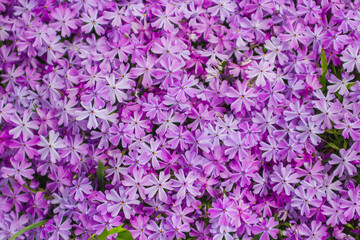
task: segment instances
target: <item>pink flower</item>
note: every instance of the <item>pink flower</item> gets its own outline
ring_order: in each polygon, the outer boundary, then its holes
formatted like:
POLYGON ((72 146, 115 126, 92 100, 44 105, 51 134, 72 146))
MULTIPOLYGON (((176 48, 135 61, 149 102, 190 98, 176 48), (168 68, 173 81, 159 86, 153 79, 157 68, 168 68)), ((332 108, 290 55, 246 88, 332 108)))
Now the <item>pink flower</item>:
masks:
POLYGON ((58 133, 53 130, 52 129, 49 133, 49 140, 46 140, 43 136, 39 136, 41 141, 38 145, 44 147, 38 151, 41 155, 41 159, 44 160, 46 159, 49 153, 50 153, 50 158, 51 162, 55 163, 56 161, 60 160, 60 156, 58 152, 57 153, 57 149, 65 148, 66 146, 64 142, 60 137, 59 139, 59 133, 58 133))
POLYGON ((279 222, 275 221, 274 217, 269 218, 271 219, 264 219, 260 224, 260 226, 257 225, 255 226, 253 231, 255 235, 256 234, 262 233, 260 239, 261 240, 269 240, 270 238, 270 236, 275 239, 277 239, 277 234, 279 233, 279 229, 273 228, 279 224, 279 222))
POLYGON ((31 162, 23 161, 18 161, 14 159, 12 160, 10 160, 10 162, 12 166, 12 168, 4 167, 1 168, 2 176, 3 178, 7 178, 10 176, 16 179, 19 183, 20 184, 24 184, 25 182, 23 179, 23 177, 29 179, 33 179, 33 177, 32 175, 36 172, 32 169, 27 169, 32 166, 31 162))

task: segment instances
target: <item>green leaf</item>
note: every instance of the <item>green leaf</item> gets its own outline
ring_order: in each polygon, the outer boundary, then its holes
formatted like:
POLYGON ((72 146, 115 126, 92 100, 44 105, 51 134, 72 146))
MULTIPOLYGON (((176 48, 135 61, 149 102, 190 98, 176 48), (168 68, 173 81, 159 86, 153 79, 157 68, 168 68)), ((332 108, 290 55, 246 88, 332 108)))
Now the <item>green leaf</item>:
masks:
POLYGON ((336 150, 340 150, 340 148, 335 144, 331 142, 330 142, 326 145, 336 150))
POLYGON ((106 240, 107 238, 108 235, 109 237, 109 233, 107 229, 105 228, 103 232, 96 238, 94 239, 102 240, 106 240))
POLYGON ((352 82, 346 85, 347 89, 349 89, 353 86, 357 84, 357 82, 352 82))
POLYGON ((30 225, 22 229, 13 235, 10 239, 10 240, 14 240, 15 238, 19 236, 23 233, 30 230, 38 227, 43 225, 50 220, 44 220, 39 222, 38 222, 30 225))
POLYGON ((330 129, 326 128, 325 131, 330 134, 335 134, 336 131, 334 129, 330 129))
POLYGON ((97 175, 97 177, 98 183, 100 187, 100 189, 103 193, 105 190, 104 178, 105 176, 104 169, 104 165, 102 161, 100 159, 98 162, 97 175))
POLYGON ((259 240, 262 234, 263 233, 258 233, 260 234, 255 235, 253 239, 254 240, 259 240))
POLYGON ((113 228, 109 230, 108 230, 105 228, 103 232, 98 236, 94 235, 93 235, 87 240, 96 240, 94 239, 101 240, 106 240, 108 236, 118 233, 116 239, 119 240, 134 240, 131 234, 127 229, 123 228, 123 225, 121 225, 121 226, 113 228))
POLYGON ((124 231, 118 233, 117 237, 115 238, 118 240, 134 240, 134 239, 131 234, 128 230, 124 229, 124 231))
POLYGON ((278 215, 280 214, 278 213, 274 215, 275 221, 279 222, 278 215))
POLYGON ((323 49, 322 48, 321 54, 321 58, 320 56, 321 61, 321 65, 322 73, 320 77, 320 84, 322 85, 322 89, 321 89, 324 93, 326 89, 326 84, 327 80, 326 79, 326 75, 328 71, 328 66, 325 53, 323 49))
POLYGON ((109 231, 109 235, 115 234, 116 233, 120 233, 124 231, 129 231, 127 229, 123 228, 123 225, 121 225, 121 226, 113 228, 110 230, 109 231))
POLYGON ((352 229, 353 231, 354 229, 354 227, 349 223, 347 223, 346 226, 352 229))

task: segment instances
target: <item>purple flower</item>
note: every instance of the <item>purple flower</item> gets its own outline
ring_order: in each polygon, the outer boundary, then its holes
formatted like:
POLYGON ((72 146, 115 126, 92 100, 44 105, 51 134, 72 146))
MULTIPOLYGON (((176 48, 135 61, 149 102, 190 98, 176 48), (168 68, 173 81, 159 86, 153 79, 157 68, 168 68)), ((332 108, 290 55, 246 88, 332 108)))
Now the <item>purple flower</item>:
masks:
POLYGON ((211 218, 215 218, 216 220, 220 226, 227 226, 231 219, 232 213, 234 210, 231 208, 234 203, 233 201, 227 198, 223 199, 224 200, 219 199, 215 202, 212 205, 212 209, 211 207, 208 211, 210 215, 211 218))
POLYGON ((74 199, 78 201, 80 200, 81 201, 85 199, 84 193, 88 195, 89 194, 93 191, 93 189, 88 178, 84 177, 80 177, 77 179, 72 181, 73 185, 73 186, 70 191, 70 195, 74 195, 74 199))
POLYGON ((163 202, 167 202, 168 198, 167 194, 165 193, 165 189, 172 190, 173 188, 171 182, 169 181, 170 175, 171 174, 165 175, 164 176, 164 172, 160 172, 159 177, 158 179, 153 173, 152 175, 152 179, 150 179, 150 181, 152 184, 152 186, 146 189, 145 192, 147 195, 148 193, 148 197, 151 198, 157 193, 159 200, 163 202))
POLYGON ((280 193, 284 190, 286 194, 286 195, 290 195, 290 193, 294 191, 294 187, 290 184, 293 184, 299 182, 298 175, 298 174, 293 171, 290 166, 290 165, 285 166, 284 168, 282 162, 279 167, 280 168, 275 169, 274 173, 270 175, 270 180, 276 185, 272 188, 276 191, 274 192, 280 193))
POLYGON ((307 189, 301 186, 294 190, 296 191, 295 192, 296 197, 291 200, 292 207, 293 206, 299 209, 301 214, 307 217, 311 217, 310 212, 312 209, 311 210, 310 206, 316 207, 320 207, 321 201, 322 200, 314 199, 315 193, 316 195, 316 190, 311 189, 307 189))
POLYGON ((167 236, 171 239, 175 239, 173 238, 176 237, 176 239, 185 238, 185 236, 184 232, 188 232, 190 231, 190 227, 189 224, 185 224, 181 222, 180 218, 176 216, 172 216, 169 220, 168 218, 167 224, 165 226, 167 236))
POLYGON ((71 233, 70 231, 72 227, 70 219, 65 219, 67 220, 63 221, 63 215, 56 215, 52 218, 54 219, 54 223, 55 224, 51 225, 52 230, 52 234, 49 239, 51 240, 55 240, 60 239, 60 237, 66 240, 70 238, 68 237, 72 234, 71 233))
POLYGON ((275 239, 277 239, 277 235, 279 232, 279 230, 275 228, 273 228, 279 224, 279 222, 275 221, 274 217, 272 217, 269 219, 265 218, 260 224, 260 226, 256 225, 255 227, 254 225, 254 234, 257 234, 262 233, 260 239, 261 240, 268 240, 271 238, 269 238, 270 236, 275 239))
POLYGON ((174 173, 177 179, 178 180, 172 180, 172 182, 171 186, 176 189, 178 189, 177 192, 177 202, 179 203, 184 199, 187 192, 194 196, 196 196, 200 195, 200 193, 198 189, 194 186, 194 182, 195 182, 197 178, 197 174, 191 171, 185 175, 187 175, 185 178, 184 171, 181 169, 178 174, 174 173))
POLYGON ((304 32, 305 28, 303 24, 299 23, 297 25, 293 24, 285 25, 284 28, 285 32, 286 30, 286 34, 280 34, 279 38, 283 41, 285 42, 289 42, 289 48, 294 49, 296 49, 295 50, 299 48, 299 44, 298 41, 302 43, 303 44, 307 44, 308 40, 308 39, 305 35, 304 37, 304 32))
POLYGON ((302 122, 299 126, 295 127, 298 131, 302 131, 302 133, 298 134, 296 138, 301 142, 303 143, 307 140, 310 139, 312 144, 316 145, 320 143, 321 142, 321 138, 317 135, 322 133, 325 131, 322 131, 316 123, 311 121, 312 120, 309 120, 305 123, 302 122))
POLYGON ((55 133, 55 131, 51 130, 49 133, 49 140, 47 140, 42 136, 40 136, 41 143, 40 141, 39 146, 40 146, 44 147, 38 151, 41 155, 41 159, 43 160, 47 158, 47 157, 50 152, 50 158, 51 162, 55 163, 56 161, 60 160, 60 156, 56 149, 58 149, 66 147, 66 146, 63 140, 61 139, 59 139, 59 132, 55 133))
POLYGON ((338 167, 335 170, 333 174, 338 176, 340 177, 344 174, 344 170, 346 169, 348 174, 351 175, 356 174, 357 170, 353 163, 358 163, 360 160, 360 156, 357 155, 357 152, 350 149, 347 151, 344 149, 340 149, 339 154, 340 152, 340 157, 334 154, 331 154, 331 159, 333 159, 328 162, 333 165, 338 163, 338 167))
POLYGON ((302 224, 299 230, 299 233, 304 236, 305 236, 309 239, 316 240, 320 240, 324 239, 328 237, 327 229, 321 222, 313 221, 311 223, 311 228, 309 228, 306 224, 302 224))
POLYGON ((31 115, 32 115, 30 111, 28 110, 26 110, 23 115, 23 119, 21 120, 19 116, 16 113, 11 119, 11 120, 16 126, 16 127, 10 130, 9 133, 10 134, 14 136, 14 138, 17 138, 21 135, 25 141, 29 138, 31 138, 34 136, 32 131, 29 129, 33 129, 36 130, 40 127, 37 125, 37 121, 30 121, 31 115))
POLYGON ((89 118, 87 125, 88 129, 90 129, 94 128, 95 129, 99 126, 97 118, 102 119, 106 119, 108 114, 107 110, 105 109, 100 109, 94 108, 96 107, 91 104, 87 105, 84 105, 82 102, 81 106, 82 105, 85 110, 86 111, 76 111, 77 116, 76 119, 77 120, 82 120, 88 118, 89 118))
POLYGON ((133 219, 130 220, 131 225, 136 229, 134 230, 130 230, 131 233, 133 237, 137 238, 137 237, 141 240, 146 240, 150 232, 146 227, 149 220, 149 217, 147 216, 138 216, 133 219))
POLYGON ((12 159, 10 162, 12 166, 11 168, 5 166, 1 168, 2 176, 4 178, 12 177, 18 181, 20 185, 21 184, 24 184, 25 182, 23 178, 32 179, 33 179, 33 176, 32 176, 35 172, 33 169, 29 168, 31 166, 31 162, 24 161, 12 159))
POLYGON ((246 74, 247 74, 249 78, 254 78, 256 77, 255 85, 258 86, 262 86, 262 87, 266 85, 266 80, 270 81, 268 82, 272 82, 275 80, 276 74, 272 71, 274 67, 273 65, 268 62, 264 61, 260 61, 259 65, 256 61, 253 61, 251 67, 250 67, 246 70, 246 74))
POLYGON ((213 3, 215 3, 215 6, 210 7, 208 10, 211 14, 213 16, 220 15, 220 19, 223 21, 227 18, 234 12, 237 7, 235 3, 230 0, 212 0, 213 3))
POLYGON ((52 17, 58 21, 56 22, 51 24, 55 31, 61 29, 61 36, 63 37, 72 35, 71 34, 71 30, 76 30, 77 28, 77 23, 78 23, 76 19, 72 19, 76 16, 76 12, 72 11, 71 10, 71 9, 64 6, 65 5, 60 5, 59 7, 54 10, 51 14, 52 17))
POLYGON ((245 81, 241 83, 240 81, 236 81, 237 89, 239 90, 233 89, 235 88, 230 87, 228 92, 226 92, 226 96, 230 97, 231 98, 237 98, 231 105, 231 109, 236 113, 241 111, 243 107, 244 106, 249 112, 251 108, 254 104, 254 100, 253 102, 252 98, 257 96, 254 92, 254 88, 247 89, 247 87, 248 83, 245 81))
POLYGON ((227 139, 224 140, 224 144, 228 147, 225 151, 225 153, 230 159, 234 158, 235 155, 238 154, 239 159, 245 159, 248 155, 247 149, 249 148, 246 143, 242 137, 240 132, 235 132, 237 133, 230 133, 227 138, 227 139))
POLYGON ((118 215, 120 211, 121 210, 122 210, 124 214, 126 219, 130 219, 130 215, 131 216, 135 214, 135 212, 131 205, 136 205, 140 203, 137 199, 138 195, 137 194, 130 196, 126 196, 124 188, 120 187, 118 192, 117 190, 111 189, 109 193, 106 194, 106 199, 112 202, 112 203, 108 208, 108 212, 111 213, 112 217, 114 217, 118 215))
POLYGON ((340 207, 340 203, 337 201, 330 200, 329 202, 331 206, 328 206, 324 205, 321 207, 322 211, 323 214, 329 217, 327 221, 326 222, 327 224, 332 226, 333 227, 338 224, 345 224, 346 222, 343 210, 340 207))
POLYGON ((130 199, 135 199, 136 193, 139 192, 140 196, 142 199, 146 199, 145 191, 145 187, 147 186, 151 186, 150 180, 151 176, 151 175, 144 173, 144 169, 143 168, 137 169, 136 166, 133 170, 133 177, 132 177, 128 174, 124 176, 124 181, 123 179, 122 183, 124 186, 131 187, 126 191, 126 195, 128 195, 130 199))
POLYGON ((94 28, 97 34, 101 35, 102 34, 105 32, 104 28, 100 25, 107 23, 103 16, 99 17, 98 16, 98 10, 96 9, 94 10, 91 8, 87 10, 87 13, 83 13, 82 16, 81 20, 88 24, 81 27, 81 30, 85 32, 83 33, 89 33, 94 28))
POLYGON ((151 23, 152 26, 156 28, 164 28, 165 30, 170 32, 174 30, 173 23, 177 24, 180 19, 180 16, 177 16, 177 10, 174 6, 170 5, 167 5, 165 11, 166 12, 161 11, 160 9, 156 9, 154 10, 155 16, 159 16, 158 17, 155 21, 151 23))

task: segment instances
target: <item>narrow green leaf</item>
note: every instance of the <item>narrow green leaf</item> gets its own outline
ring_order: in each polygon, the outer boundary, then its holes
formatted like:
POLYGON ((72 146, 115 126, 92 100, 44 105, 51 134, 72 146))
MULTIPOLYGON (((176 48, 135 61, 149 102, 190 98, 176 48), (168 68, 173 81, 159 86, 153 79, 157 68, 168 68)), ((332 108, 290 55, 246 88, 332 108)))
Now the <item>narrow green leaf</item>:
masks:
POLYGON ((109 233, 107 229, 105 228, 103 232, 96 238, 99 240, 106 240, 107 238, 108 235, 109 237, 109 233))
POLYGON ((278 216, 279 214, 278 213, 274 215, 275 221, 279 222, 277 221, 279 221, 278 216))
POLYGON ((255 235, 253 239, 254 240, 259 240, 262 234, 263 233, 258 233, 260 234, 255 235))
POLYGON ((129 231, 121 226, 124 226, 122 225, 118 227, 113 228, 110 230, 109 231, 109 235, 116 234, 114 233, 119 233, 125 231, 129 231))
POLYGON ((326 89, 326 75, 328 71, 328 66, 325 53, 323 49, 322 49, 320 58, 321 60, 321 65, 322 73, 320 77, 320 84, 322 85, 322 89, 321 89, 324 93, 326 89))
POLYGON ((134 240, 134 239, 131 234, 128 230, 124 229, 124 231, 118 233, 118 236, 117 234, 116 240, 134 240))
POLYGON ((10 239, 10 240, 14 240, 15 238, 19 236, 25 232, 38 227, 43 225, 50 220, 44 220, 39 222, 38 222, 30 225, 22 229, 13 235, 10 239))
POLYGON ((354 229, 354 227, 349 223, 347 223, 346 226, 352 229, 353 231, 354 229))
POLYGON ((89 240, 95 240, 96 238, 96 234, 92 234, 88 239, 89 240))
POLYGON ((340 150, 340 148, 335 144, 331 142, 330 142, 326 145, 336 150, 340 150))
POLYGON ((334 129, 330 129, 326 128, 325 131, 330 134, 334 134, 335 132, 335 130, 334 129))
POLYGON ((111 234, 118 234, 116 239, 121 240, 134 240, 131 234, 127 229, 123 228, 123 225, 121 225, 121 226, 113 228, 109 230, 108 230, 105 228, 103 232, 98 236, 93 235, 87 240, 95 240, 93 239, 102 240, 106 240, 108 236, 113 235, 111 234))
POLYGON ((105 176, 104 169, 104 165, 102 161, 100 159, 98 162, 97 175, 98 183, 100 187, 100 189, 103 193, 105 190, 104 178, 105 176))
POLYGON ((353 86, 357 84, 357 82, 352 82, 346 85, 347 89, 349 89, 353 86))

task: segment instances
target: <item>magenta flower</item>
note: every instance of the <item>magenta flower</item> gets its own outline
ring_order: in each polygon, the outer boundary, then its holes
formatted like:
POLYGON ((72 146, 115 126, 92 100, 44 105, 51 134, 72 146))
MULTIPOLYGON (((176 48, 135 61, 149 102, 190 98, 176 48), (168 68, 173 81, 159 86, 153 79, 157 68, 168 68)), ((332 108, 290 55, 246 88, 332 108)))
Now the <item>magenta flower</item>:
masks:
POLYGON ((51 130, 49 133, 49 140, 46 140, 43 136, 39 136, 41 141, 38 145, 42 147, 44 147, 37 152, 41 155, 41 159, 44 160, 46 159, 49 153, 50 153, 50 158, 51 162, 55 163, 56 161, 60 160, 60 156, 58 152, 57 153, 57 149, 60 149, 66 147, 65 143, 64 142, 60 137, 59 139, 59 133, 54 131, 55 130, 51 130))
POLYGON ((302 224, 299 230, 299 233, 302 235, 307 237, 307 239, 317 240, 321 240, 327 238, 329 234, 327 233, 327 229, 321 222, 313 221, 311 223, 311 228, 309 228, 306 224, 302 224))
POLYGON ((130 230, 131 233, 134 238, 139 238, 139 240, 144 240, 148 239, 148 234, 149 236, 150 232, 146 227, 149 220, 149 217, 147 216, 138 216, 133 219, 130 220, 131 225, 136 229, 134 230, 130 230))
POLYGON ((343 135, 345 139, 348 139, 350 134, 352 139, 356 140, 360 139, 360 135, 357 131, 357 129, 360 129, 360 120, 352 118, 352 116, 347 113, 345 113, 345 115, 343 119, 343 122, 339 122, 334 126, 338 129, 343 129, 342 135, 343 135))
POLYGON ((142 199, 146 199, 145 191, 145 187, 150 186, 151 186, 150 180, 151 176, 151 175, 145 173, 143 168, 138 169, 134 167, 133 172, 133 177, 129 174, 124 175, 124 179, 121 183, 125 186, 130 187, 126 192, 126 194, 130 199, 134 199, 136 195, 137 191, 142 199))
POLYGON ((113 104, 117 102, 115 101, 122 102, 126 99, 127 99, 127 95, 124 90, 129 89, 131 89, 133 85, 133 83, 130 79, 124 78, 118 81, 115 80, 115 78, 114 74, 112 74, 108 77, 107 75, 106 78, 106 79, 108 83, 109 93, 108 93, 110 97, 110 102, 113 104))
POLYGON ((72 181, 73 185, 74 185, 71 189, 69 193, 71 195, 69 196, 74 195, 74 199, 78 201, 81 201, 85 199, 84 193, 88 195, 93 191, 93 189, 88 178, 82 176, 77 179, 72 181))
POLYGON ((289 42, 289 48, 294 49, 296 49, 295 50, 299 48, 299 42, 301 42, 303 44, 307 44, 309 39, 305 36, 304 37, 304 32, 305 28, 303 24, 299 23, 297 24, 292 24, 284 26, 284 28, 286 32, 286 34, 280 34, 279 38, 283 41, 285 42, 289 42))
POLYGON ((185 198, 186 194, 190 194, 194 196, 196 196, 200 195, 199 189, 198 189, 194 186, 194 182, 195 182, 197 178, 197 174, 191 171, 192 172, 187 173, 185 178, 184 171, 181 169, 178 174, 174 173, 176 177, 179 180, 172 180, 172 187, 176 189, 179 188, 177 192, 177 202, 179 203, 185 198))
POLYGON ((142 83, 145 87, 148 87, 152 85, 153 83, 152 77, 154 77, 154 70, 155 70, 154 66, 156 62, 156 58, 153 55, 149 54, 146 58, 143 56, 142 56, 138 59, 137 60, 137 67, 131 69, 131 73, 136 77, 143 76, 142 83))
POLYGON ((340 149, 339 154, 340 152, 340 157, 334 154, 331 154, 331 159, 333 159, 328 162, 333 165, 336 164, 338 165, 333 174, 339 176, 339 177, 343 176, 345 168, 349 175, 352 175, 357 173, 357 168, 353 165, 360 162, 360 156, 358 156, 357 152, 350 149, 346 151, 345 149, 340 149))
POLYGON ((260 224, 261 225, 255 225, 253 230, 254 234, 257 234, 262 233, 260 239, 261 240, 269 240, 270 238, 270 236, 275 239, 277 239, 277 234, 279 233, 279 229, 273 228, 279 224, 279 222, 275 221, 274 217, 272 217, 269 219, 265 218, 260 224))
POLYGON ((160 201, 165 202, 169 201, 168 200, 168 197, 165 191, 165 189, 172 190, 173 188, 171 182, 169 181, 170 175, 171 174, 165 175, 164 176, 164 172, 160 172, 159 177, 158 179, 153 173, 152 175, 152 179, 150 179, 150 181, 152 184, 152 186, 146 189, 145 192, 147 195, 148 193, 148 197, 151 198, 157 193, 157 195, 160 201))
POLYGON ((36 172, 32 169, 29 169, 32 163, 24 161, 11 160, 10 162, 12 166, 11 168, 5 166, 1 168, 2 176, 4 178, 12 177, 18 181, 20 185, 21 184, 24 184, 25 182, 23 178, 29 179, 33 179, 33 177, 32 175, 36 172))
POLYGON ((274 66, 270 63, 269 62, 261 61, 258 63, 255 61, 253 61, 250 67, 246 70, 246 74, 247 74, 249 78, 256 78, 255 84, 258 86, 262 86, 262 87, 266 85, 266 80, 272 83, 275 79, 276 75, 273 71, 274 66))
POLYGON ((346 222, 343 210, 340 207, 340 203, 337 201, 330 200, 329 202, 331 206, 328 206, 324 205, 321 207, 322 211, 323 214, 329 217, 327 221, 326 222, 327 224, 332 226, 333 227, 338 224, 345 224, 346 222))
POLYGON ((48 183, 47 187, 53 192, 57 189, 59 189, 61 192, 67 186, 71 186, 71 177, 70 172, 65 169, 61 166, 57 168, 56 168, 48 175, 49 179, 53 180, 53 182, 48 183))
POLYGON ((23 115, 23 119, 21 120, 19 116, 15 113, 11 120, 16 126, 16 127, 10 130, 9 133, 10 134, 14 136, 14 138, 19 138, 20 134, 21 135, 25 142, 28 138, 32 138, 34 135, 32 131, 29 129, 32 129, 37 130, 39 127, 37 121, 30 121, 31 116, 32 114, 29 110, 25 110, 23 115))
POLYGON ((239 90, 233 89, 235 88, 230 87, 226 93, 226 95, 230 98, 238 98, 231 104, 231 108, 235 113, 239 112, 243 109, 243 105, 245 107, 248 112, 252 108, 250 107, 254 105, 254 100, 253 102, 252 98, 257 96, 254 92, 254 88, 248 89, 247 88, 248 83, 245 80, 244 82, 236 81, 237 89, 239 90))
POLYGON ((85 33, 89 33, 94 28, 96 33, 99 35, 102 35, 105 31, 105 29, 100 25, 108 23, 107 22, 102 15, 101 17, 98 17, 98 10, 96 9, 94 10, 91 8, 87 10, 87 13, 83 13, 82 16, 81 20, 88 24, 81 27, 81 30, 85 33))
POLYGON ((106 199, 112 202, 112 203, 108 208, 108 212, 111 213, 112 217, 114 217, 118 215, 120 211, 121 210, 122 210, 124 214, 126 219, 131 219, 129 218, 136 213, 132 207, 134 205, 138 205, 140 202, 137 200, 138 196, 137 194, 133 195, 132 197, 125 194, 124 188, 120 187, 118 192, 112 188, 108 194, 106 194, 106 199))
POLYGON ((13 140, 9 142, 8 147, 16 149, 18 149, 17 153, 14 155, 14 159, 20 161, 25 161, 27 155, 31 160, 32 158, 33 160, 34 156, 38 155, 38 150, 34 147, 39 143, 40 139, 36 136, 33 136, 35 137, 27 141, 23 141, 20 139, 19 141, 13 140))
POLYGON ((64 239, 69 239, 69 237, 71 234, 70 230, 71 230, 72 227, 70 218, 63 221, 64 218, 62 214, 60 215, 55 215, 54 218, 54 223, 55 224, 51 225, 52 230, 52 234, 49 239, 51 240, 55 240, 60 239, 60 237, 64 239))
POLYGON ((16 110, 12 108, 13 106, 12 104, 8 103, 7 103, 1 99, 0 100, 0 123, 3 122, 2 119, 4 119, 4 121, 8 121, 11 119, 12 115, 15 111, 16 110))
POLYGON ((71 30, 76 30, 77 28, 77 20, 73 18, 76 16, 76 12, 71 10, 70 8, 63 6, 65 5, 60 5, 59 7, 54 10, 51 14, 52 17, 58 21, 56 22, 51 24, 55 31, 61 29, 61 36, 63 37, 72 35, 71 34, 71 30))
POLYGON ((299 182, 298 175, 298 174, 293 171, 289 165, 285 166, 284 168, 282 162, 277 170, 276 168, 274 173, 270 175, 270 178, 273 183, 275 183, 275 185, 273 188, 277 193, 281 193, 284 189, 286 195, 290 195, 294 190, 294 187, 290 184, 294 184, 298 182, 299 182))
POLYGON ((309 120, 305 123, 302 122, 301 125, 300 125, 295 128, 299 131, 302 131, 302 133, 298 134, 296 138, 302 143, 310 139, 311 143, 315 145, 319 144, 321 142, 321 138, 317 135, 323 133, 324 131, 320 129, 318 125, 310 120, 309 120))
POLYGON ((164 30, 170 32, 174 30, 174 28, 173 23, 177 24, 181 19, 177 12, 177 8, 171 5, 167 5, 165 11, 166 12, 164 12, 159 9, 155 9, 154 12, 155 16, 159 17, 155 20, 155 21, 151 23, 151 26, 157 28, 164 28, 164 30))
POLYGON ((97 235, 100 235, 104 230, 105 229, 109 230, 115 227, 117 227, 121 225, 122 224, 121 219, 121 217, 119 216, 114 217, 109 214, 105 214, 107 215, 94 215, 93 218, 96 222, 96 223, 98 223, 93 225, 93 229, 95 230, 97 235))
POLYGON ((295 189, 296 198, 293 198, 291 201, 292 206, 293 206, 299 209, 301 214, 307 217, 311 217, 310 211, 313 210, 309 207, 311 206, 316 208, 320 207, 321 203, 321 200, 317 199, 314 198, 314 197, 316 193, 317 192, 312 189, 305 189, 304 187, 300 186, 299 188, 295 189))
POLYGON ((212 0, 213 3, 215 3, 215 6, 210 7, 208 10, 211 14, 213 16, 220 15, 220 19, 224 22, 225 18, 229 18, 231 13, 232 14, 235 11, 237 7, 236 3, 235 3, 230 0, 212 0))
POLYGON ((240 132, 235 132, 237 133, 231 133, 229 134, 227 139, 224 140, 224 144, 228 147, 225 151, 225 153, 231 160, 237 154, 239 158, 240 159, 244 159, 249 155, 247 150, 249 147, 242 137, 240 132))
POLYGON ((87 144, 83 144, 83 140, 80 135, 75 135, 75 138, 65 137, 64 142, 66 145, 66 147, 65 148, 60 150, 61 154, 60 153, 61 157, 69 157, 72 164, 74 164, 81 159, 81 156, 83 156, 87 154, 88 152, 88 146, 87 144))
POLYGON ((108 114, 107 110, 105 109, 99 109, 95 108, 92 104, 86 105, 85 106, 82 102, 81 106, 82 105, 85 110, 86 111, 76 111, 77 116, 76 119, 77 120, 82 120, 88 118, 89 118, 88 121, 87 125, 88 129, 92 129, 92 128, 96 129, 99 125, 97 118, 102 119, 106 119, 108 114))
POLYGON ((55 110, 51 110, 46 113, 45 114, 45 110, 38 108, 37 107, 36 111, 39 117, 38 121, 40 124, 39 129, 38 131, 40 135, 46 136, 48 133, 48 128, 55 130, 57 130, 57 126, 56 124, 57 120, 55 119, 55 115, 56 111, 55 110))
POLYGON ((210 215, 208 215, 212 218, 215 218, 219 225, 222 226, 227 226, 230 221, 234 210, 231 207, 233 206, 234 202, 231 200, 227 198, 222 199, 224 200, 218 199, 216 202, 212 203, 212 209, 211 207, 208 211, 210 215))

